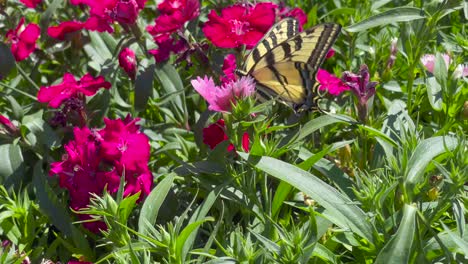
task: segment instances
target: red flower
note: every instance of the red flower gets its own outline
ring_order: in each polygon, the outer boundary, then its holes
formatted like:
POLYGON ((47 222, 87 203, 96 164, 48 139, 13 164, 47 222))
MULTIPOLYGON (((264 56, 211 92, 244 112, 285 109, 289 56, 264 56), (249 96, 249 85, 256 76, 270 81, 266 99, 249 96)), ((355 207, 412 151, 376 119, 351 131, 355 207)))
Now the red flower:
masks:
POLYGON ((0 114, 0 132, 2 131, 1 127, 3 127, 7 133, 13 136, 14 135, 19 135, 20 132, 18 127, 17 127, 6 117, 0 114))
MULTIPOLYGON (((225 131, 225 123, 223 119, 219 119, 217 122, 203 129, 203 142, 211 148, 209 149, 214 149, 217 145, 229 139, 225 131)), ((244 132, 242 139, 242 147, 245 152, 249 152, 249 136, 247 132, 244 132)), ((230 151, 234 151, 236 147, 232 144, 229 144, 227 150, 230 151)))
POLYGON ((31 23, 24 27, 25 18, 22 18, 19 23, 15 30, 9 30, 6 35, 7 41, 12 43, 11 50, 16 60, 17 61, 21 61, 29 57, 29 56, 36 48, 36 42, 39 37, 40 33, 40 29, 38 25, 31 23))
POLYGON ((341 94, 343 92, 350 89, 350 87, 343 83, 341 79, 323 69, 319 69, 316 77, 320 85, 319 89, 321 90, 325 90, 329 93, 336 96, 341 94))
POLYGON ((326 57, 326 59, 328 59, 334 56, 335 52, 336 51, 332 48, 329 48, 331 49, 327 52, 326 57))
POLYGON ((35 8, 38 4, 42 2, 42 0, 20 0, 20 2, 21 2, 26 6, 30 8, 35 8))
POLYGON ((58 108, 65 100, 78 96, 79 94, 83 94, 87 96, 91 96, 95 94, 99 88, 104 88, 108 89, 112 86, 109 82, 105 81, 104 77, 100 76, 96 78, 93 77, 88 73, 82 77, 79 81, 76 81, 74 77, 71 73, 65 73, 62 83, 57 85, 42 87, 40 89, 37 96, 38 97, 38 101, 43 103, 47 102, 50 107, 54 108, 58 108))
POLYGON ((71 33, 82 30, 85 26, 84 23, 76 21, 65 21, 56 26, 53 26, 49 27, 47 31, 48 35, 59 40, 65 40, 66 37, 71 33))
POLYGON ((203 27, 203 31, 205 35, 215 46, 223 48, 235 48, 245 44, 248 48, 252 48, 259 41, 275 22, 275 11, 276 5, 272 3, 258 3, 252 7, 248 7, 241 5, 234 5, 223 9, 220 16, 213 9, 208 15, 208 20, 203 27))
POLYGON ((123 49, 122 49, 118 56, 119 64, 124 70, 132 80, 134 80, 136 76, 136 71, 137 63, 134 51, 127 47, 123 49))

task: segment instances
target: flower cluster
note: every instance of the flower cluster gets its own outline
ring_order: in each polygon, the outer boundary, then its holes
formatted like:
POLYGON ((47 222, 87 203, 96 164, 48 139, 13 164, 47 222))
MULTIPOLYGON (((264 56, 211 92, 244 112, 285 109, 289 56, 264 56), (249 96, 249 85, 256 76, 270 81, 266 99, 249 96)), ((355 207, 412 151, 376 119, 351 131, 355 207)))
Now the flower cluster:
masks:
MULTIPOLYGON (((105 189, 112 194, 117 192, 122 176, 126 183, 124 187, 124 197, 141 192, 140 200, 149 194, 152 183, 152 175, 147 165, 150 157, 150 149, 148 137, 139 131, 139 126, 135 123, 140 119, 133 119, 128 115, 124 120, 120 119, 115 120, 105 119, 105 128, 99 130, 86 127, 80 128, 74 127, 74 138, 64 146, 67 154, 62 157, 62 161, 51 163, 50 176, 58 175, 60 187, 68 189, 70 196, 70 206, 74 211, 87 207, 90 201, 91 193, 101 195, 105 189)), ((103 222, 88 222, 83 225, 94 233, 107 228, 103 222)), ((85 220, 90 219, 89 215, 79 215, 80 219, 85 220)))
POLYGON ((14 56, 16 61, 21 61, 29 57, 31 53, 33 53, 37 47, 36 42, 40 35, 40 29, 38 25, 32 23, 25 26, 25 20, 26 19, 22 18, 19 23, 15 30, 10 30, 6 33, 6 37, 7 41, 11 43, 11 50, 14 56))
POLYGON ((175 33, 179 32, 183 27, 185 23, 193 19, 199 15, 200 8, 200 4, 198 0, 165 0, 158 5, 158 10, 160 14, 155 20, 155 25, 151 25, 147 27, 147 31, 151 34, 158 47, 159 48, 148 51, 155 57, 155 61, 159 62, 167 60, 171 52, 178 53, 183 51, 186 47, 185 40, 177 38, 175 33))
POLYGON ((71 0, 72 5, 85 5, 89 7, 89 16, 87 20, 83 22, 79 21, 66 21, 61 23, 57 26, 48 27, 48 33, 50 36, 59 40, 64 40, 69 33, 75 32, 84 29, 101 32, 107 31, 107 32, 111 33, 115 30, 111 27, 111 23, 118 22, 123 25, 129 25, 135 23, 139 13, 144 8, 146 0, 107 0, 103 1, 85 0, 71 0))

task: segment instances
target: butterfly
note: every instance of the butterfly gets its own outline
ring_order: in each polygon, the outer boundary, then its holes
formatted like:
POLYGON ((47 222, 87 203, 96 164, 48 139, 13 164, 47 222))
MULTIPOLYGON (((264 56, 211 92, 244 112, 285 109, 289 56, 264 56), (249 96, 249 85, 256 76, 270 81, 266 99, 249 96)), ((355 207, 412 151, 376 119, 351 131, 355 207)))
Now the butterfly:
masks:
POLYGON ((318 98, 318 85, 315 80, 316 73, 339 34, 341 29, 341 25, 330 23, 320 24, 299 33, 299 22, 292 18, 286 18, 275 24, 256 45, 247 56, 242 67, 237 73, 241 75, 248 75, 254 78, 257 84, 257 95, 263 101, 273 97, 290 106, 298 112, 314 107, 318 98))

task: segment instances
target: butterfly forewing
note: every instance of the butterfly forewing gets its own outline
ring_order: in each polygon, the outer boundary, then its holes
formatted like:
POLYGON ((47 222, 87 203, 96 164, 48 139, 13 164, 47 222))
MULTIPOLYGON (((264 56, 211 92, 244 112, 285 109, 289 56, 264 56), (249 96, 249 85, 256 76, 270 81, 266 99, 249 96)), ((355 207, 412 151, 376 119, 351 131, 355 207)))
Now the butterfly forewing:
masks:
POLYGON ((297 20, 291 18, 287 18, 282 20, 273 26, 257 44, 248 55, 244 64, 244 71, 249 72, 255 64, 271 50, 275 47, 287 40, 293 37, 299 33, 299 24, 297 20))
POLYGON ((243 68, 246 74, 250 74, 256 80, 262 96, 269 95, 272 97, 279 97, 280 100, 290 105, 300 105, 308 103, 313 96, 315 84, 315 76, 318 69, 325 58, 327 53, 333 44, 339 33, 341 27, 336 24, 322 24, 298 33, 298 22, 293 19, 286 19, 273 26, 270 30, 251 52, 247 58, 243 68))

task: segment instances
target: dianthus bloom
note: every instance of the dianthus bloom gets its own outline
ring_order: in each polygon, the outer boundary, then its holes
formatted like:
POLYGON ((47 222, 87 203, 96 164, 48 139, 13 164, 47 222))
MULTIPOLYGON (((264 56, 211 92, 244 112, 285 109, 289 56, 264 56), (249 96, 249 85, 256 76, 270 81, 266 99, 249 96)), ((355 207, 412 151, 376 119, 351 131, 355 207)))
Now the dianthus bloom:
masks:
POLYGON ((235 73, 236 67, 237 67, 235 54, 228 54, 224 59, 222 70, 224 74, 225 75, 220 78, 223 84, 224 83, 228 83, 228 82, 237 80, 237 76, 235 73))
POLYGON ((40 89, 37 96, 39 102, 46 103, 53 108, 57 108, 65 101, 71 98, 84 95, 91 96, 95 94, 99 88, 109 89, 111 86, 110 82, 105 81, 104 77, 100 76, 95 78, 88 73, 82 77, 79 81, 76 81, 74 77, 71 73, 65 73, 62 83, 57 85, 42 87, 40 89))
POLYGON ((350 89, 347 85, 343 83, 341 79, 323 69, 319 69, 317 73, 317 74, 316 78, 320 85, 318 90, 325 90, 332 95, 336 96, 341 94, 343 92, 350 89))
MULTIPOLYGON (((436 56, 432 54, 426 54, 421 57, 421 62, 429 72, 434 73, 435 61, 436 56)), ((468 76, 468 66, 460 64, 461 65, 457 65, 457 66, 454 73, 454 78, 458 78, 468 76)), ((442 54, 442 57, 444 61, 447 68, 447 70, 451 62, 451 57, 447 54, 442 54)))
POLYGON ((236 48, 245 45, 249 48, 253 48, 275 22, 275 11, 277 6, 275 4, 266 2, 264 3, 258 3, 252 6, 236 5, 227 7, 221 10, 221 14, 219 16, 213 9, 208 15, 208 20, 204 25, 202 29, 207 39, 211 41, 216 46, 222 48, 236 48))
POLYGON ((20 132, 19 128, 12 123, 8 118, 0 114, 0 133, 4 131, 3 130, 8 134, 12 136, 18 136, 20 132))
POLYGON ((134 51, 129 48, 125 47, 127 48, 122 49, 118 56, 119 64, 124 70, 132 80, 134 80, 136 76, 136 69, 137 63, 134 51))
MULTIPOLYGON (((63 156, 62 161, 52 163, 49 176, 58 175, 60 187, 67 189, 70 195, 70 206, 74 211, 88 207, 92 193, 101 195, 105 188, 110 194, 117 193, 121 177, 125 176, 124 197, 141 192, 140 200, 149 194, 152 183, 152 176, 147 165, 149 158, 150 147, 148 137, 139 131, 139 126, 135 124, 139 119, 133 119, 129 115, 124 120, 120 119, 114 120, 105 119, 106 127, 100 130, 74 127, 74 138, 64 146, 67 154, 63 156)), ((107 228, 103 222, 88 222, 83 225, 94 233, 107 228)), ((92 219, 89 215, 79 214, 81 220, 92 219)))
POLYGON ((47 30, 48 35, 55 39, 62 40, 62 41, 66 39, 69 34, 79 31, 84 28, 84 23, 77 21, 65 21, 58 25, 49 27, 47 30))
POLYGON ((158 10, 160 14, 155 20, 155 25, 151 25, 147 26, 147 30, 152 36, 158 47, 157 49, 150 50, 150 54, 154 56, 156 61, 159 62, 167 60, 171 52, 176 53, 182 52, 186 47, 186 43, 181 39, 180 39, 174 34, 182 29, 185 23, 195 18, 199 15, 200 8, 200 4, 198 0, 165 0, 158 5, 158 10))
POLYGON ((216 86, 212 78, 205 77, 203 79, 198 76, 196 80, 192 80, 191 83, 197 92, 208 102, 209 106, 209 110, 221 112, 227 112, 231 111, 231 106, 236 103, 238 99, 247 97, 252 95, 255 91, 255 84, 254 79, 249 76, 242 77, 238 80, 225 83, 220 86, 216 86))
MULTIPOLYGON (((219 119, 218 121, 203 129, 203 142, 211 148, 209 149, 214 149, 217 145, 229 139, 225 131, 225 123, 223 119, 219 119)), ((245 152, 249 152, 249 136, 247 132, 245 132, 242 137, 242 147, 245 152)), ((231 143, 227 148, 228 151, 235 151, 235 146, 231 143)))
POLYGON ((21 61, 29 57, 32 52, 36 49, 36 42, 40 35, 40 29, 38 25, 32 23, 25 26, 25 20, 23 17, 15 30, 9 30, 6 35, 7 42, 11 42, 11 51, 14 56, 16 61, 21 61))
POLYGON ((43 1, 41 0, 20 0, 20 2, 21 2, 26 6, 30 8, 36 8, 37 5, 43 1))

